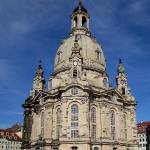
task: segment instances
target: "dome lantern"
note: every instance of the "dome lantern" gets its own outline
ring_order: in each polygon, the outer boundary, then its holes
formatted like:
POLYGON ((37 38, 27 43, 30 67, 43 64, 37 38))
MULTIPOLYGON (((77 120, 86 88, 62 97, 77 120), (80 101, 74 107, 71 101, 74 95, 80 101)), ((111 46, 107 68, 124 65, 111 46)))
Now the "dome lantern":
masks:
POLYGON ((71 35, 83 34, 90 35, 89 27, 89 23, 90 17, 87 10, 83 5, 81 1, 79 1, 79 3, 77 7, 73 10, 73 13, 71 17, 72 24, 71 27, 71 35))

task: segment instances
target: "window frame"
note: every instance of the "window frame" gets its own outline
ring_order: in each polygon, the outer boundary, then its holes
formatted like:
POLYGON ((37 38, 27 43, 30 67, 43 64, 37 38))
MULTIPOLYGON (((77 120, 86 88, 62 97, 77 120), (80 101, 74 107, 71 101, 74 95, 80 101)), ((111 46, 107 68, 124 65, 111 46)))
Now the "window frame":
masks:
POLYGON ((91 109, 91 136, 92 140, 96 140, 96 127, 97 129, 96 122, 96 109, 97 108, 93 107, 91 109))
POLYGON ((61 131, 61 126, 62 128, 61 124, 62 122, 61 118, 62 120, 62 113, 60 108, 58 108, 56 112, 56 138, 59 139, 61 131))
POLYGON ((79 113, 79 108, 77 104, 73 104, 71 107, 71 138, 77 138, 79 133, 79 127, 78 129, 79 125, 79 115, 78 117, 79 113))
POLYGON ((110 117, 111 123, 111 136, 114 141, 116 138, 116 130, 115 125, 116 125, 115 121, 116 123, 115 118, 115 111, 113 110, 111 110, 111 117, 110 115, 111 119, 110 117))

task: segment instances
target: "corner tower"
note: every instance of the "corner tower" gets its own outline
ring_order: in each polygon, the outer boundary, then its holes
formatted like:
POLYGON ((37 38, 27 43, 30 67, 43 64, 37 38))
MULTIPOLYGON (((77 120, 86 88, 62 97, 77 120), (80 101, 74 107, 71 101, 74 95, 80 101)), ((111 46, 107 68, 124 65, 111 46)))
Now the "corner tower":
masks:
POLYGON ((36 72, 33 82, 33 88, 31 92, 32 97, 35 97, 39 92, 40 91, 45 91, 46 88, 45 85, 44 73, 41 63, 41 61, 40 61, 38 66, 36 72))
POLYGON ((125 69, 121 59, 119 59, 119 63, 117 71, 117 75, 118 73, 116 80, 117 87, 118 89, 122 94, 123 95, 125 96, 126 95, 128 90, 127 77, 125 73, 125 69))

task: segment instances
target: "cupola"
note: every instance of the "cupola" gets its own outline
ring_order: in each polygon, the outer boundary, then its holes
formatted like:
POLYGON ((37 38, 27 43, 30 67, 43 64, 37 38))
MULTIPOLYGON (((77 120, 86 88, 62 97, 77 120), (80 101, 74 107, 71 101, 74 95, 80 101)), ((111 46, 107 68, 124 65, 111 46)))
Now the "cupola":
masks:
POLYGON ((117 87, 119 91, 120 91, 122 95, 126 95, 128 90, 128 86, 126 73, 125 72, 125 68, 123 64, 121 59, 119 59, 119 63, 117 71, 118 74, 116 80, 117 87))
POLYGON ((79 1, 79 3, 77 7, 75 8, 71 17, 72 24, 71 29, 71 35, 84 34, 90 35, 89 27, 89 23, 90 17, 87 10, 83 5, 81 1, 79 1))

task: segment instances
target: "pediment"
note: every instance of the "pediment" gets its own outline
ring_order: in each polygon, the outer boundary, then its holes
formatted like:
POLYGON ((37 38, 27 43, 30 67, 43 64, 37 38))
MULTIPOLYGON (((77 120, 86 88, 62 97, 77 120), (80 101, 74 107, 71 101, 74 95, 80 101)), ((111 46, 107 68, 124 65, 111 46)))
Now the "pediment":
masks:
POLYGON ((48 92, 43 91, 39 91, 37 95, 33 98, 33 102, 38 101, 39 100, 50 96, 48 92))
POLYGON ((114 88, 115 89, 108 90, 101 92, 100 96, 101 95, 105 95, 112 96, 117 96, 117 99, 119 99, 123 101, 124 99, 124 98, 118 90, 114 88))

